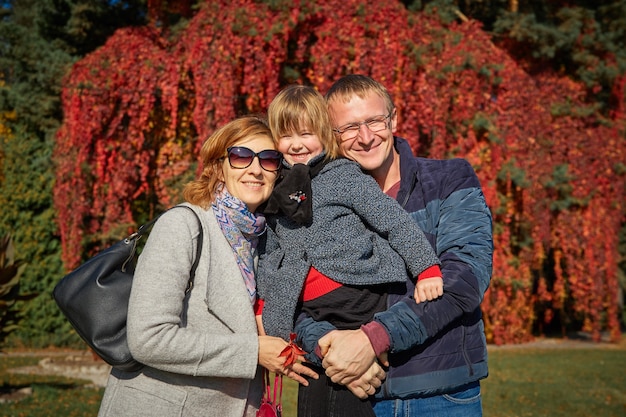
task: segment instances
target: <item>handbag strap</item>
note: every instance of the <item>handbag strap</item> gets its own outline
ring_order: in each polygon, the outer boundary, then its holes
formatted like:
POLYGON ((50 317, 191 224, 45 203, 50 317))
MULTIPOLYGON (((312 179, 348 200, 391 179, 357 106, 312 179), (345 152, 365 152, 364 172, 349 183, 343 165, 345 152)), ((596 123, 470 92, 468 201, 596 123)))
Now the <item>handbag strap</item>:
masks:
POLYGON ((275 375, 274 386, 274 402, 276 405, 277 409, 281 410, 282 412, 282 401, 283 375, 281 374, 277 374, 275 375), (278 394, 278 401, 276 398, 277 394, 277 390, 279 391, 278 394))
POLYGON ((264 368, 263 370, 264 374, 264 382, 266 386, 264 396, 266 401, 269 402, 271 401, 270 392, 271 385, 270 384, 270 379, 269 372, 268 370, 264 368))
MULTIPOLYGON (((183 205, 178 205, 169 209, 178 208, 176 207, 186 208, 193 213, 197 221, 199 228, 198 242, 197 245, 196 256, 193 262, 185 294, 189 293, 193 287, 194 283, 196 270, 200 259, 203 243, 203 230, 201 221, 196 212, 191 207, 183 205)), ((147 232, 163 213, 161 213, 150 221, 140 226, 138 230, 126 238, 127 241, 138 240, 147 232)))
POLYGON ((282 410, 282 402, 283 374, 277 374, 275 375, 273 391, 273 400, 270 391, 271 390, 270 379, 270 372, 265 368, 263 368, 264 378, 264 382, 266 386, 264 394, 264 399, 268 402, 270 402, 275 405, 278 410, 282 410))
POLYGON ((196 270, 199 263, 200 258, 202 250, 203 242, 203 230, 202 226, 201 221, 196 212, 191 208, 187 206, 181 205, 175 207, 184 207, 190 210, 194 215, 198 223, 199 228, 199 232, 197 245, 196 256, 193 262, 187 287, 185 291, 185 294, 189 293, 193 288, 196 270))

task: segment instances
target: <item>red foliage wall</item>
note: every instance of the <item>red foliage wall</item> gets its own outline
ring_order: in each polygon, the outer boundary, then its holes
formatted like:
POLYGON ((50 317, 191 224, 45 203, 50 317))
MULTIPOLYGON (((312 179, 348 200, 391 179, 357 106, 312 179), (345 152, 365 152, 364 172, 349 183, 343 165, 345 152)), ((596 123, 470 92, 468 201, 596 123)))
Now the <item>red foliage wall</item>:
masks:
POLYGON ((365 73, 383 82, 392 93, 400 114, 400 135, 410 140, 416 153, 435 158, 466 157, 476 169, 494 217, 494 275, 483 304, 488 340, 498 344, 527 341, 557 318, 563 324, 575 323, 599 340, 601 331, 608 330, 615 341, 619 336, 617 297, 617 237, 624 213, 626 143, 624 103, 626 81, 621 77, 612 93, 617 105, 608 119, 594 112, 585 88, 567 77, 545 71, 530 75, 501 48, 496 47, 476 22, 444 24, 433 16, 409 13, 398 1, 383 0, 371 8, 356 0, 295 2, 291 8, 274 9, 250 0, 207 2, 178 36, 148 28, 120 30, 101 48, 76 64, 66 80, 63 95, 65 121, 57 136, 55 158, 58 164, 55 199, 66 267, 75 267, 86 252, 124 234, 144 216, 178 202, 181 179, 194 175, 198 146, 216 127, 242 113, 262 112, 286 81, 309 83, 324 92, 338 77, 348 73, 365 73))

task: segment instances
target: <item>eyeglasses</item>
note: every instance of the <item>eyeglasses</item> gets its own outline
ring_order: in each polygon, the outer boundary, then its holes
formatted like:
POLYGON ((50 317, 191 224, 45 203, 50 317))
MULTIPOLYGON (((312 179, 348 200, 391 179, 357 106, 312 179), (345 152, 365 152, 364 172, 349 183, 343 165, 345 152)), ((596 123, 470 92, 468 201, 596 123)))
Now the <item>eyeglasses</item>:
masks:
POLYGON ((251 165, 255 157, 258 157, 261 168, 267 171, 273 172, 278 171, 281 165, 282 158, 282 154, 275 150, 266 150, 256 153, 250 149, 245 147, 234 146, 227 148, 227 152, 228 160, 231 167, 235 169, 245 169, 251 165))
POLYGON ((332 130, 339 135, 342 141, 350 140, 356 138, 359 134, 361 125, 366 125, 369 130, 374 133, 381 131, 387 128, 387 119, 391 117, 391 112, 387 115, 376 116, 361 122, 357 122, 345 125, 341 127, 332 130))

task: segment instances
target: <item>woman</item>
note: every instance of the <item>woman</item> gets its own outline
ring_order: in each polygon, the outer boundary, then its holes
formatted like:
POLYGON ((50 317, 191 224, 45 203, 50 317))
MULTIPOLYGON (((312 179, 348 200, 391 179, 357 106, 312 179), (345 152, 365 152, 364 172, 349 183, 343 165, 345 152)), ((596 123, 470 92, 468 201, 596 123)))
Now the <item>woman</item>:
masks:
POLYGON ((98 416, 203 416, 254 416, 262 394, 262 373, 257 370, 259 364, 274 372, 280 372, 302 383, 307 383, 296 371, 309 375, 307 368, 297 362, 289 369, 283 368, 284 358, 278 356, 288 343, 279 338, 258 335, 253 309, 256 298, 254 270, 258 237, 265 231, 265 218, 255 212, 270 196, 282 160, 265 121, 252 115, 234 120, 218 130, 205 142, 201 150, 202 172, 198 179, 189 183, 184 190, 185 203, 196 212, 202 224, 203 237, 201 254, 192 290, 186 292, 199 234, 197 218, 187 209, 172 209, 163 214, 155 224, 138 262, 129 303, 127 330, 129 347, 134 358, 147 366, 133 373, 112 369, 98 416))

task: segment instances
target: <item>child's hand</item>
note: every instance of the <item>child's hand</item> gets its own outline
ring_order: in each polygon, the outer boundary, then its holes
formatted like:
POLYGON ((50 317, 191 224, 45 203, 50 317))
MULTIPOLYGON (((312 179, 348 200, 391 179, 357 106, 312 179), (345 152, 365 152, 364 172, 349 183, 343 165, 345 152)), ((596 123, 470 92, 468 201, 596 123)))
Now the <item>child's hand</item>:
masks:
POLYGON ((414 296, 416 303, 433 300, 443 295, 443 277, 433 277, 431 278, 426 278, 418 280, 414 291, 414 296))

